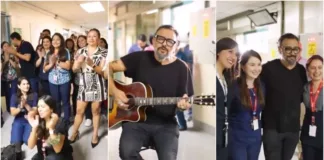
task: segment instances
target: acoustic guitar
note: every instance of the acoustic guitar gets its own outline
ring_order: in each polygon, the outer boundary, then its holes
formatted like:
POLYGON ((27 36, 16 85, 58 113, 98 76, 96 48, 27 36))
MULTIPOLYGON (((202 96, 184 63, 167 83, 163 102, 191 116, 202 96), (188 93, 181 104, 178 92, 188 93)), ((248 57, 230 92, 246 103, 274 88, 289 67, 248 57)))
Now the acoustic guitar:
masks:
MULTIPOLYGON (((129 99, 128 104, 129 105, 128 110, 120 109, 115 101, 113 96, 109 92, 109 120, 108 124, 110 129, 116 129, 120 126, 122 122, 136 122, 145 121, 147 117, 145 111, 149 107, 155 107, 155 105, 161 106, 166 105, 174 105, 183 98, 181 97, 153 97, 152 88, 148 85, 138 82, 133 83, 128 85, 125 85, 115 80, 115 84, 117 88, 124 92, 129 99)), ((192 104, 207 106, 215 106, 216 102, 215 103, 216 95, 201 95, 199 96, 193 96, 188 98, 188 102, 192 104)))

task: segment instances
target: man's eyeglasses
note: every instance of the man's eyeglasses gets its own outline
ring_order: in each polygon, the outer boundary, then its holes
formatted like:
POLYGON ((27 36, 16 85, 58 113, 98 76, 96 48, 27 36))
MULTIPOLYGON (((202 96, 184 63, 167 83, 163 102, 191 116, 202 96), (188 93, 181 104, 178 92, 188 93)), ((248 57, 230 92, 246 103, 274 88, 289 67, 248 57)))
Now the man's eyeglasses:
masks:
POLYGON ((159 35, 155 35, 154 37, 155 37, 157 42, 161 44, 163 44, 166 40, 166 45, 169 47, 173 47, 174 45, 175 43, 176 45, 176 41, 175 41, 171 39, 169 39, 159 35))
POLYGON ((293 47, 295 48, 289 47, 285 47, 283 46, 282 48, 285 53, 290 53, 288 54, 295 53, 296 54, 300 52, 301 51, 300 47, 293 47))

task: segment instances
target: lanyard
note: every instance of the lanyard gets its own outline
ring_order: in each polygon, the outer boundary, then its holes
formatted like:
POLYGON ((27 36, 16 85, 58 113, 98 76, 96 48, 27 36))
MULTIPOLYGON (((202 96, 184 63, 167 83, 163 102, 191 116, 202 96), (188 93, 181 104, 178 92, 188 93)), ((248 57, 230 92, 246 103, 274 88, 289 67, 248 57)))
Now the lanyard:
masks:
POLYGON ((217 72, 216 71, 216 75, 219 80, 221 85, 224 92, 225 98, 225 103, 227 100, 227 92, 228 94, 227 84, 225 80, 221 78, 217 72))
POLYGON ((257 109, 257 101, 256 88, 255 88, 252 90, 254 98, 254 104, 252 101, 252 96, 250 96, 250 101, 252 108, 253 115, 253 119, 257 119, 256 113, 257 109))
POLYGON ((321 81, 318 87, 316 92, 314 94, 313 89, 313 83, 310 84, 310 102, 311 106, 312 118, 312 123, 314 126, 315 122, 315 117, 314 113, 316 112, 316 102, 318 98, 320 91, 323 87, 323 81, 321 81))
POLYGON ((224 134, 225 134, 224 141, 225 141, 224 143, 224 147, 226 147, 228 143, 228 115, 227 102, 226 104, 227 100, 228 89, 227 86, 226 81, 219 76, 217 72, 216 73, 216 77, 218 78, 223 89, 225 98, 224 101, 225 107, 224 105, 225 121, 224 125, 225 123, 224 134))

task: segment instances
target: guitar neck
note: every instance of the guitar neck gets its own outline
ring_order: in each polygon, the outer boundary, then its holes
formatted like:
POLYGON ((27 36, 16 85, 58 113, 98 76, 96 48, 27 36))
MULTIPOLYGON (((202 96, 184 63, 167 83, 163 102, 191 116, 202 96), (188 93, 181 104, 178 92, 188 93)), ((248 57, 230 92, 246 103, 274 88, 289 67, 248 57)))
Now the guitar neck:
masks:
MULTIPOLYGON (((135 105, 141 106, 150 105, 174 105, 178 103, 182 98, 183 97, 160 97, 148 98, 144 98, 136 97, 138 98, 134 98, 134 101, 135 105)), ((189 103, 191 103, 191 98, 188 98, 189 103)))

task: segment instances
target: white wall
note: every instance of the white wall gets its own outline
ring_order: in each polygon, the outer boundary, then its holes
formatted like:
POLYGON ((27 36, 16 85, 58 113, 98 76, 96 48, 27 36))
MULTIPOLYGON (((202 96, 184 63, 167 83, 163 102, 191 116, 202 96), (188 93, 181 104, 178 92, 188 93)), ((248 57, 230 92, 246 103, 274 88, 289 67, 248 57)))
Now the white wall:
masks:
POLYGON ((285 3, 285 23, 284 32, 290 32, 295 34, 310 33, 323 32, 323 2, 321 1, 314 1, 310 2, 306 1, 301 2, 299 1, 288 1, 286 2, 285 3))
POLYGON ((84 29, 80 28, 79 25, 75 25, 63 19, 54 19, 54 16, 38 9, 32 7, 24 4, 21 2, 3 2, 8 4, 7 5, 5 9, 7 12, 7 14, 11 16, 11 31, 13 31, 13 28, 21 28, 22 30, 22 38, 27 41, 31 42, 35 49, 36 45, 37 46, 40 33, 43 29, 49 29, 53 36, 53 33, 57 32, 62 33, 63 29, 63 28, 82 33, 84 33, 84 29))
MULTIPOLYGON (((195 95, 210 95, 215 94, 216 82, 216 74, 214 57, 211 52, 214 50, 214 46, 211 42, 212 40, 216 40, 216 32, 215 34, 216 27, 215 22, 216 24, 215 14, 216 10, 208 9, 204 9, 204 1, 196 0, 190 5, 197 6, 195 11, 191 11, 190 22, 190 48, 193 52, 194 56, 193 83, 194 82, 195 95), (208 37, 203 37, 204 26, 204 22, 208 19, 209 23, 209 27, 210 31, 208 37), (196 27, 196 36, 192 33, 194 26, 196 27)), ((211 134, 211 128, 216 127, 216 108, 213 106, 205 106, 201 107, 194 105, 193 110, 194 127, 196 127, 205 130, 211 134), (209 130, 202 125, 200 124, 206 124, 209 126, 209 130), (199 121, 201 123, 195 123, 199 121)), ((216 8, 216 3, 211 3, 210 8, 216 8)))

